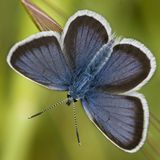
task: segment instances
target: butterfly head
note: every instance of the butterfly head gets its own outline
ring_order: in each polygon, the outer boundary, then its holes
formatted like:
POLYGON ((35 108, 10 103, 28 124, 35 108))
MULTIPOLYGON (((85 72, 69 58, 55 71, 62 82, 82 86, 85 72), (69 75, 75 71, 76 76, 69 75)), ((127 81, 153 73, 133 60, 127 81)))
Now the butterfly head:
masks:
POLYGON ((68 106, 74 102, 77 102, 77 99, 73 98, 68 92, 67 97, 67 102, 66 103, 68 106))

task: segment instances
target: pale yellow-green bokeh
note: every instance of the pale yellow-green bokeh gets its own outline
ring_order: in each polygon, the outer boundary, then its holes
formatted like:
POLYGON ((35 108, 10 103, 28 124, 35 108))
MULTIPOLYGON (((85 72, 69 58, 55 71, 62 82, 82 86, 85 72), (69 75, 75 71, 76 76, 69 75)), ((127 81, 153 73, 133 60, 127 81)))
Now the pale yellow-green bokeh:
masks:
MULTIPOLYGON (((72 112, 72 108, 64 105, 59 106, 53 110, 38 118, 28 120, 27 117, 31 114, 42 109, 46 106, 53 104, 59 100, 66 98, 66 93, 51 91, 39 86, 15 73, 6 63, 6 57, 9 50, 13 44, 38 31, 26 13, 19 0, 0 0, 0 86, 0 160, 80 160, 84 159, 93 160, 115 160, 119 159, 128 160, 146 160, 147 158, 143 155, 142 151, 134 154, 128 154, 118 149, 103 136, 92 124, 87 117, 82 108, 80 103, 77 103, 78 121, 80 136, 83 145, 79 147, 76 140, 72 112)), ((150 82, 140 90, 146 97, 151 111, 158 116, 160 115, 159 94, 160 78, 160 70, 159 66, 160 60, 160 0, 154 0, 83 0, 79 1, 75 0, 47 0, 52 4, 63 11, 65 15, 64 18, 57 14, 41 0, 33 1, 46 11, 63 26, 67 20, 65 17, 68 17, 78 10, 83 9, 88 9, 93 10, 103 15, 109 22, 114 32, 119 36, 135 38, 145 44, 153 53, 155 55, 158 67, 154 77, 150 82)), ((149 130, 149 136, 153 138, 155 147, 160 149, 160 136, 152 125, 149 130)), ((144 149, 158 160, 159 158, 151 148, 146 143, 144 149)))

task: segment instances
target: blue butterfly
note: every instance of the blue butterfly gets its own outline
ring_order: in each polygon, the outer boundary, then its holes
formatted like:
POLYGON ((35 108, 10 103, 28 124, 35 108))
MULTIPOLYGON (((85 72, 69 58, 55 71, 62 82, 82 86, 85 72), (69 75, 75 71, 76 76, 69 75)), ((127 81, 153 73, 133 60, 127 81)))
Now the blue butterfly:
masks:
POLYGON ((149 113, 147 103, 143 95, 135 92, 141 87, 151 78, 155 70, 156 66, 155 58, 152 54, 144 45, 137 41, 132 39, 116 39, 114 35, 111 33, 111 29, 107 21, 100 15, 94 12, 86 10, 80 10, 71 17, 70 17, 65 26, 62 34, 51 31, 40 32, 14 45, 8 54, 7 61, 14 70, 31 80, 49 89, 64 91, 68 91, 66 103, 68 105, 74 104, 77 100, 81 101, 83 107, 89 118, 104 135, 108 139, 118 147, 124 151, 132 153, 138 151, 142 146, 146 138, 149 120, 149 113))

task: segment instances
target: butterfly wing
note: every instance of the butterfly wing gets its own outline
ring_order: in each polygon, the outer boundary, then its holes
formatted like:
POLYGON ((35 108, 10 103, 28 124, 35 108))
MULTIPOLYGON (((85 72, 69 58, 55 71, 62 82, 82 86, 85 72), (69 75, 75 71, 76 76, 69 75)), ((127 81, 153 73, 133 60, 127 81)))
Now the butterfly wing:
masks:
POLYGON ((43 11, 38 7, 34 4, 28 0, 21 0, 21 1, 23 5, 27 11, 28 13, 31 17, 33 21, 38 28, 39 30, 44 31, 50 31, 50 30, 58 32, 62 32, 62 29, 59 24, 43 11))
POLYGON ((123 39, 121 42, 114 47, 112 54, 109 60, 101 71, 96 77, 94 82, 95 84, 93 85, 97 86, 97 88, 108 91, 117 92, 123 92, 132 90, 136 90, 142 86, 150 79, 154 72, 156 67, 155 59, 149 50, 142 44, 134 40, 130 39, 123 39))
POLYGON ((104 44, 108 42, 109 37, 111 33, 111 29, 109 25, 103 17, 93 12, 86 10, 81 10, 76 13, 69 19, 64 28, 64 31, 62 35, 62 43, 63 49, 68 59, 70 65, 71 63, 72 70, 76 72, 82 72, 86 67, 96 53, 102 46, 104 44))
POLYGON ((59 34, 54 32, 49 31, 51 32, 41 32, 30 37, 18 43, 14 46, 13 46, 8 55, 7 60, 10 66, 19 73, 28 78, 46 87, 51 89, 62 90, 67 90, 70 83, 70 77, 71 79, 70 73, 62 52, 61 48, 59 44, 59 34))
POLYGON ((127 152, 131 152, 132 153, 137 151, 143 144, 146 138, 147 131, 148 125, 148 121, 149 117, 148 108, 146 101, 142 95, 137 93, 135 93, 132 95, 115 95, 94 90, 89 92, 88 93, 82 101, 82 106, 83 104, 84 109, 92 122, 96 125, 105 136, 107 138, 113 142, 116 146, 123 150, 127 152))

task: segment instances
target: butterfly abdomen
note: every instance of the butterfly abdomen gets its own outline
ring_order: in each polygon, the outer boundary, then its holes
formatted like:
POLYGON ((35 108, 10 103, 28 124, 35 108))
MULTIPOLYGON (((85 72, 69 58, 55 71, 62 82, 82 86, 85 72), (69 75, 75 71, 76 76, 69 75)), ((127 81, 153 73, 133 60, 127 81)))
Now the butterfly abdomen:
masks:
POLYGON ((113 38, 112 40, 110 40, 107 44, 103 45, 93 58, 88 65, 85 72, 86 72, 94 77, 95 77, 107 62, 109 58, 110 57, 113 50, 114 42, 115 42, 113 38))

